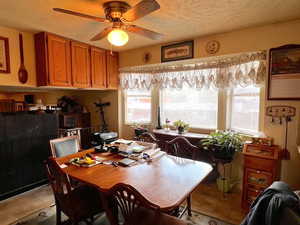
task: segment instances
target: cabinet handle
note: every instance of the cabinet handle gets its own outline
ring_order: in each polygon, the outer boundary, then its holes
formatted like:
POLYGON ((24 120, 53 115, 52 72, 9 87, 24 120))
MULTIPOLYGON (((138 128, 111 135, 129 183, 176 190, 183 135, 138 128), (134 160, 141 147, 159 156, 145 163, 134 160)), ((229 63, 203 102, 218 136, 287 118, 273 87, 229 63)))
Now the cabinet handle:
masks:
POLYGON ((262 172, 258 170, 256 172, 259 174, 262 172))

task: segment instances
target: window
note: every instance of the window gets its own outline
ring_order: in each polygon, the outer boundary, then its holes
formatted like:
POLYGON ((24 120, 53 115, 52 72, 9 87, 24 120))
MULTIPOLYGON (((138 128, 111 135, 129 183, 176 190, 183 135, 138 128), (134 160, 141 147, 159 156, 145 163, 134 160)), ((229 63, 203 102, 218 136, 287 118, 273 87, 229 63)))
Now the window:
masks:
POLYGON ((182 90, 177 90, 165 89, 161 91, 160 96, 161 115, 163 124, 166 119, 168 119, 173 122, 177 120, 182 120, 190 125, 191 127, 198 128, 217 129, 217 124, 218 92, 215 90, 208 90, 206 89, 198 90, 184 86, 182 90))
POLYGON ((229 125, 231 129, 242 132, 249 133, 257 133, 259 130, 259 116, 260 100, 259 102, 260 96, 260 88, 255 87, 251 85, 250 87, 240 88, 236 88, 231 91, 229 98, 229 117, 230 123, 229 125))
POLYGON ((146 123, 150 123, 151 121, 151 91, 137 90, 127 90, 125 93, 125 117, 126 124, 139 123, 145 124, 146 123))

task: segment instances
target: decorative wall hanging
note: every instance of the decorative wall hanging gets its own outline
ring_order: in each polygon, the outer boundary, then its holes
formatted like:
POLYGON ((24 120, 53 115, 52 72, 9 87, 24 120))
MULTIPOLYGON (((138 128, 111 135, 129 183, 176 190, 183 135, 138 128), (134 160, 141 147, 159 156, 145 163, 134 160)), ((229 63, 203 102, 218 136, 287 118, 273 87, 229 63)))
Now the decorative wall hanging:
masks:
POLYGON ((220 48, 220 44, 219 42, 215 40, 210 40, 212 41, 208 41, 206 45, 205 49, 208 54, 214 54, 218 52, 220 48))
POLYGON ((274 105, 276 106, 271 106, 267 107, 266 111, 266 115, 270 117, 271 117, 271 123, 282 125, 285 125, 285 135, 284 146, 282 154, 282 158, 285 159, 290 159, 290 154, 287 148, 288 144, 288 124, 291 120, 292 122, 292 117, 295 117, 296 113, 296 108, 291 106, 279 105, 274 105))
POLYGON ((23 42, 23 38, 21 32, 19 35, 19 40, 20 56, 20 65, 18 73, 19 81, 23 84, 27 82, 28 78, 28 73, 25 67, 24 60, 23 42))
POLYGON ((259 52, 245 53, 226 56, 221 56, 196 59, 172 62, 139 66, 120 68, 120 81, 122 89, 150 89, 154 87, 162 88, 170 88, 181 89, 184 85, 188 85, 189 87, 198 89, 205 88, 225 89, 239 86, 244 87, 252 85, 264 85, 264 83, 266 72, 266 51, 261 51, 259 52))
POLYGON ((0 37, 0 73, 10 73, 10 64, 9 47, 9 42, 8 38, 2 37, 0 37))
POLYGON ((269 58, 269 71, 268 94, 268 100, 300 100, 300 45, 286 45, 276 48, 270 49, 269 58))
POLYGON ((150 62, 152 58, 152 54, 150 52, 146 52, 144 53, 143 54, 143 62, 145 63, 149 63, 150 62))
POLYGON ((166 62, 179 60, 190 59, 194 57, 194 42, 192 39, 191 41, 187 41, 179 43, 169 45, 161 47, 161 62, 166 62))

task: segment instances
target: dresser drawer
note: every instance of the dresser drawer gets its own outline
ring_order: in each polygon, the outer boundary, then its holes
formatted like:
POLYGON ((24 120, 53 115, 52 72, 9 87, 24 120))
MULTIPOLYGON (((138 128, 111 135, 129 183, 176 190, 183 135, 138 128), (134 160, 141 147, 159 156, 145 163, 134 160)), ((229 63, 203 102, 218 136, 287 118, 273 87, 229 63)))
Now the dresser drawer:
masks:
POLYGON ((272 173, 267 172, 259 170, 252 169, 250 168, 246 168, 245 171, 246 178, 246 182, 247 186, 256 188, 261 189, 267 188, 272 182, 272 173))
POLYGON ((246 202, 248 203, 249 207, 252 203, 262 191, 263 190, 249 189, 251 188, 247 189, 246 198, 246 202))
POLYGON ((244 159, 244 166, 247 168, 252 168, 256 170, 261 170, 271 172, 276 168, 276 161, 274 160, 258 158, 250 156, 245 156, 244 159))

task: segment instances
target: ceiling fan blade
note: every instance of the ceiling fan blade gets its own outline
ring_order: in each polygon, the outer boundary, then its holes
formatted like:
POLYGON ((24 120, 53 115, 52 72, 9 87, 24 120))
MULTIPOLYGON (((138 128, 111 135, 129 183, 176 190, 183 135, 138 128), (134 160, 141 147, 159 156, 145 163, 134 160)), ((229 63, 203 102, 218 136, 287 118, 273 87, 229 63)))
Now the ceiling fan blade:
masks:
POLYGON ((143 36, 154 40, 158 40, 162 39, 164 35, 147 29, 140 27, 139 27, 135 25, 128 25, 127 27, 126 25, 126 30, 129 30, 127 31, 132 32, 143 36))
POLYGON ((53 8, 53 10, 61 13, 64 13, 72 15, 81 17, 89 19, 95 20, 99 22, 104 22, 107 20, 104 18, 102 18, 89 15, 84 14, 77 12, 76 12, 69 10, 58 8, 53 8))
POLYGON ((125 13, 122 15, 122 19, 123 19, 128 22, 131 22, 136 20, 149 14, 154 11, 159 9, 160 7, 160 5, 154 0, 143 0, 134 6, 125 13))
POLYGON ((112 31, 113 29, 112 27, 108 27, 106 28, 101 32, 99 33, 90 40, 91 41, 96 41, 101 39, 108 35, 108 33, 112 31))

